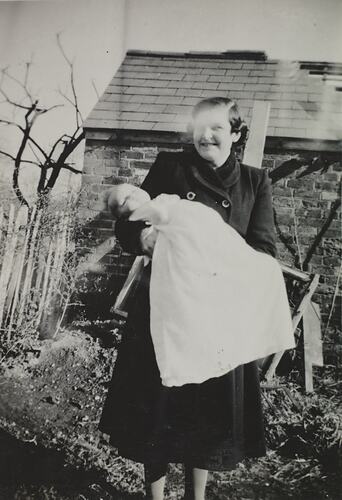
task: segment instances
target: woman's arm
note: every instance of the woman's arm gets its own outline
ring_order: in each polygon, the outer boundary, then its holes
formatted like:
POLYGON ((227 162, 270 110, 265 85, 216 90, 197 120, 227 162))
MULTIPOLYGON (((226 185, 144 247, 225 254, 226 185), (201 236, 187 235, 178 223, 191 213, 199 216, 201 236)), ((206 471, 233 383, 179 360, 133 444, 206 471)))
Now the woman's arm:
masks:
POLYGON ((248 227, 246 239, 247 243, 257 250, 261 251, 275 257, 276 255, 276 240, 275 236, 272 197, 271 183, 267 171, 263 171, 263 175, 259 184, 254 205, 248 227))
MULTIPOLYGON (((140 221, 136 222, 131 222, 124 218, 120 218, 116 221, 115 228, 115 234, 120 243, 120 244, 125 251, 138 255, 144 253, 152 253, 155 240, 155 234, 149 234, 149 228, 146 228, 146 224, 140 221)), ((141 186, 141 188, 148 192, 151 198, 154 198, 158 195, 164 192, 167 192, 168 186, 166 163, 166 154, 162 152, 158 154, 158 155, 154 163, 151 167, 146 177, 141 186)))

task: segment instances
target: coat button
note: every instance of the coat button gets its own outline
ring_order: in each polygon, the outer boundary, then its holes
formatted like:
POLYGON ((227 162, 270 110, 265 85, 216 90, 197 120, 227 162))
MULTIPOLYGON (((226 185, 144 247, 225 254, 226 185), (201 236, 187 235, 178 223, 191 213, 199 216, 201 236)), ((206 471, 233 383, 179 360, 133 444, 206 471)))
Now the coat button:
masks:
POLYGON ((195 199, 196 195, 195 193, 190 191, 190 193, 189 191, 186 195, 186 197, 189 201, 193 201, 195 199))
POLYGON ((230 202, 226 199, 222 200, 222 204, 221 202, 223 208, 228 208, 230 206, 230 202))

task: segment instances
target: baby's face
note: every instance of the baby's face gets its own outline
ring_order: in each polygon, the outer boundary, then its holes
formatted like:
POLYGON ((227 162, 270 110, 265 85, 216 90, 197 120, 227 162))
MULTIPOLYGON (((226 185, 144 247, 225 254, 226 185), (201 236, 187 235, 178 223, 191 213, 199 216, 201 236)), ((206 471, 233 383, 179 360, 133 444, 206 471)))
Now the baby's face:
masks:
POLYGON ((124 213, 131 213, 139 207, 151 199, 147 192, 143 190, 138 188, 134 188, 126 197, 123 206, 124 207, 126 212, 124 213))
POLYGON ((108 202, 109 207, 116 216, 129 215, 137 208, 143 204, 150 200, 148 193, 141 189, 131 185, 127 184, 123 184, 115 187, 115 188, 109 197, 108 202))

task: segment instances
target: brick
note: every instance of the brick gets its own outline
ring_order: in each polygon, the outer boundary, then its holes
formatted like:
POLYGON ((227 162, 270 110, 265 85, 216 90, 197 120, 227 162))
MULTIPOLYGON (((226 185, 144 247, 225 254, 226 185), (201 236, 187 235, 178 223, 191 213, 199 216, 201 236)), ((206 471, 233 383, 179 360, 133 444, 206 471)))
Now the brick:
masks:
POLYGON ((128 177, 132 175, 132 169, 129 167, 121 167, 119 170, 118 175, 121 176, 126 176, 128 177))
POLYGON ((290 202, 291 200, 290 196, 291 198, 292 190, 289 188, 282 188, 277 186, 277 184, 275 184, 273 188, 273 195, 276 195, 284 197, 289 197, 290 202))
POLYGON ((97 184, 101 184, 103 177, 99 175, 94 175, 82 174, 82 180, 83 184, 87 185, 97 184))
POLYGON ((322 256, 318 255, 313 255, 311 258, 310 263, 316 265, 322 265, 323 261, 323 260, 322 256))
POLYGON ((286 207, 281 207, 277 208, 276 213, 278 215, 286 215, 289 217, 293 217, 294 215, 294 210, 292 207, 284 206, 286 207))
POLYGON ((264 156, 262 163, 262 167, 267 168, 273 168, 274 166, 274 160, 269 158, 265 158, 264 156))
POLYGON ((325 191, 324 190, 321 194, 321 199, 324 200, 334 201, 339 197, 338 193, 331 192, 325 191))
POLYGON ((132 161, 131 164, 132 167, 142 169, 147 169, 149 170, 153 162, 151 161, 142 161, 138 160, 136 161, 132 161))
POLYGON ((323 261, 324 265, 329 266, 339 266, 341 262, 341 258, 337 256, 334 257, 330 256, 328 257, 323 257, 323 261))
POLYGON ((337 270, 338 272, 339 267, 323 266, 315 265, 314 268, 314 272, 318 273, 325 276, 334 276, 337 270))
MULTIPOLYGON (((319 189, 329 191, 334 191, 336 192, 339 188, 339 186, 337 182, 336 181, 320 180, 318 181, 316 181, 315 184, 316 189, 319 189)), ((325 176, 324 176, 325 178, 327 177, 325 176)))
POLYGON ((341 229, 328 229, 325 233, 325 237, 330 238, 341 238, 342 234, 342 233, 341 229))
POLYGON ((311 227, 321 228, 324 222, 322 219, 315 218, 309 217, 299 217, 298 220, 300 225, 308 225, 311 227))
POLYGON ((301 226, 299 230, 299 238, 301 238, 303 236, 315 236, 317 233, 317 229, 312 227, 302 226, 301 226))
POLYGON ((289 187, 303 189, 309 190, 313 190, 315 184, 313 180, 299 179, 289 179, 287 182, 287 186, 289 187))
POLYGON ((322 219, 322 210, 318 208, 316 209, 298 208, 296 212, 297 215, 300 216, 311 217, 315 218, 323 220, 322 219))
POLYGON ((329 172, 324 174, 324 179, 328 180, 329 181, 336 181, 336 182, 340 180, 341 177, 342 176, 337 173, 331 173, 329 172))
POLYGON ((120 152, 120 158, 125 159, 143 159, 144 157, 144 156, 143 152, 137 151, 124 150, 120 152))

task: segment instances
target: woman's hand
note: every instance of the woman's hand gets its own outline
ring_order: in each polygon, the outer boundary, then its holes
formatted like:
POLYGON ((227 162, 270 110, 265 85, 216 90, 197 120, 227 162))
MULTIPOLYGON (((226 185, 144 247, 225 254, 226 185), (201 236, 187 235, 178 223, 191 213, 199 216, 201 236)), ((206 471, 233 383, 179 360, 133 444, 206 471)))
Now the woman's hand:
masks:
POLYGON ((140 242, 143 253, 148 256, 152 258, 153 252, 157 237, 157 231, 151 226, 145 228, 141 231, 140 238, 140 242))

